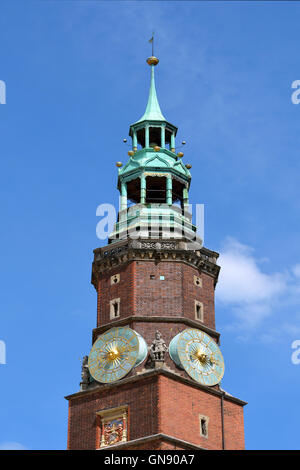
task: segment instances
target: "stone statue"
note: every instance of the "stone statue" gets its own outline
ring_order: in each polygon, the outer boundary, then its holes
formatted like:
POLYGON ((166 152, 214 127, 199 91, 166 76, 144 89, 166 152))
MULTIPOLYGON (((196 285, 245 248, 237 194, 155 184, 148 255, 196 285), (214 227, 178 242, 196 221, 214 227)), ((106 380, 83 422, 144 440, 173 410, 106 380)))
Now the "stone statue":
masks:
POLYGON ((161 333, 157 330, 155 334, 155 338, 153 342, 150 347, 150 356, 153 362, 157 361, 164 362, 165 357, 165 353, 168 349, 162 337, 161 333))
POLYGON ((90 380, 90 375, 88 365, 88 356, 84 356, 82 360, 81 367, 82 367, 81 372, 81 380, 80 384, 81 390, 86 390, 88 387, 90 380))

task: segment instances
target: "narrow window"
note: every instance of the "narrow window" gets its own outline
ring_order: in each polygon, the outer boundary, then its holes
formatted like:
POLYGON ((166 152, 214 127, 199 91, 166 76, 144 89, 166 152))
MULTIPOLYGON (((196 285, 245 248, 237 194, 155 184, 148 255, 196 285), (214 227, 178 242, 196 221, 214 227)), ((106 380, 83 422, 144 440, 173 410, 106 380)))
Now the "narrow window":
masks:
POLYGON ((200 420, 200 435, 203 437, 208 438, 208 424, 209 418, 205 416, 201 415, 199 416, 200 420))
POLYGON ((150 275, 150 280, 154 280, 155 279, 155 275, 150 275))
POLYGON ((195 301, 195 319, 199 321, 203 322, 203 316, 204 318, 203 311, 203 304, 200 302, 196 300, 195 301))
POLYGON ((113 302, 114 313, 114 317, 118 316, 118 304, 116 301, 114 304, 113 302))
POLYGON ((120 299, 118 298, 119 299, 114 299, 110 301, 110 319, 112 319, 116 318, 120 316, 120 299))
POLYGON ((207 434, 206 420, 205 419, 201 419, 201 434, 204 436, 208 435, 207 434))

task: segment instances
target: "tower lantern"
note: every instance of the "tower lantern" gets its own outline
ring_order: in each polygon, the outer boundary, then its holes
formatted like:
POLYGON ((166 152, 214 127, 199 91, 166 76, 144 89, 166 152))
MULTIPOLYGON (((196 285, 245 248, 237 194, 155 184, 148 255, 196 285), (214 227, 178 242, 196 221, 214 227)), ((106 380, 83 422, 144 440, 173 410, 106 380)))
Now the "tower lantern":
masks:
POLYGON ((109 239, 109 244, 134 234, 137 238, 140 235, 147 238, 155 236, 168 236, 171 230, 173 236, 181 237, 183 233, 187 239, 196 241, 201 247, 201 241, 196 233, 196 228, 192 223, 192 217, 188 210, 189 202, 188 194, 191 180, 189 168, 184 165, 181 159, 182 153, 175 154, 175 138, 177 131, 177 127, 167 121, 163 115, 158 101, 155 84, 154 69, 159 61, 156 57, 152 56, 146 60, 151 68, 150 90, 146 109, 142 117, 136 122, 130 126, 129 135, 132 139, 132 151, 128 152, 129 160, 118 172, 118 188, 120 192, 120 210, 119 219, 109 239), (127 207, 133 204, 129 212, 127 207))

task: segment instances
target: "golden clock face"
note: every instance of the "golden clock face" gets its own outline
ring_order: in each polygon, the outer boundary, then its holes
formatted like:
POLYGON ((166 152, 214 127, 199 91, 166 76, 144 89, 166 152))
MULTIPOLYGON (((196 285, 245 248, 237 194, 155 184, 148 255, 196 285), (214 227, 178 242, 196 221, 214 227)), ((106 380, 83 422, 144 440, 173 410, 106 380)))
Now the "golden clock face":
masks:
POLYGON ((110 383, 118 380, 127 375, 132 368, 140 363, 147 356, 147 345, 140 335, 128 327, 114 327, 98 337, 92 348, 89 356, 88 365, 90 373, 96 381, 104 383, 110 383))
POLYGON ((177 365, 181 366, 193 379, 202 384, 209 386, 216 385, 223 377, 225 368, 222 354, 219 348, 213 339, 208 335, 202 331, 195 329, 186 329, 173 338, 169 347, 171 357, 177 365))

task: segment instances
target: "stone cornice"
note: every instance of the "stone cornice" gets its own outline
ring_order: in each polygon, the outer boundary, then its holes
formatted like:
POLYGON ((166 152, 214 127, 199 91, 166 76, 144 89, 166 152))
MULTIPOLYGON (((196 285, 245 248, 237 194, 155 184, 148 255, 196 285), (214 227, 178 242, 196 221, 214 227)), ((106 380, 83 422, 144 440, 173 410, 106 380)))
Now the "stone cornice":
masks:
POLYGON ((171 239, 167 240, 159 239, 128 239, 119 241, 94 250, 94 259, 92 269, 92 283, 97 290, 97 283, 98 275, 103 272, 132 261, 164 262, 168 261, 181 262, 197 268, 199 271, 204 272, 214 278, 215 285, 217 283, 220 267, 216 264, 219 254, 201 246, 193 245, 185 239, 171 239))
POLYGON ((121 450, 124 448, 130 448, 130 447, 158 440, 167 441, 188 449, 199 450, 206 450, 206 449, 186 441, 167 435, 163 433, 159 433, 128 441, 119 443, 105 447, 98 448, 97 450, 110 450, 108 451, 117 450, 121 450))
POLYGON ((125 378, 113 383, 107 384, 98 384, 85 390, 66 396, 65 395, 65 399, 69 401, 70 400, 79 398, 87 396, 87 395, 96 394, 105 390, 110 390, 121 387, 123 385, 134 383, 145 379, 158 377, 156 376, 161 375, 199 389, 211 394, 220 398, 222 397, 226 400, 232 402, 241 406, 244 406, 248 403, 246 402, 226 393, 225 391, 209 387, 196 382, 189 378, 185 378, 178 374, 173 371, 162 368, 146 371, 144 371, 137 375, 125 378))
POLYGON ((192 328, 197 328, 216 338, 219 345, 220 333, 206 326, 202 323, 195 320, 189 319, 185 317, 165 316, 129 316, 122 319, 111 321, 110 322, 93 329, 93 343, 98 336, 107 330, 113 327, 117 327, 126 325, 134 322, 138 323, 138 322, 173 323, 180 323, 192 328))

